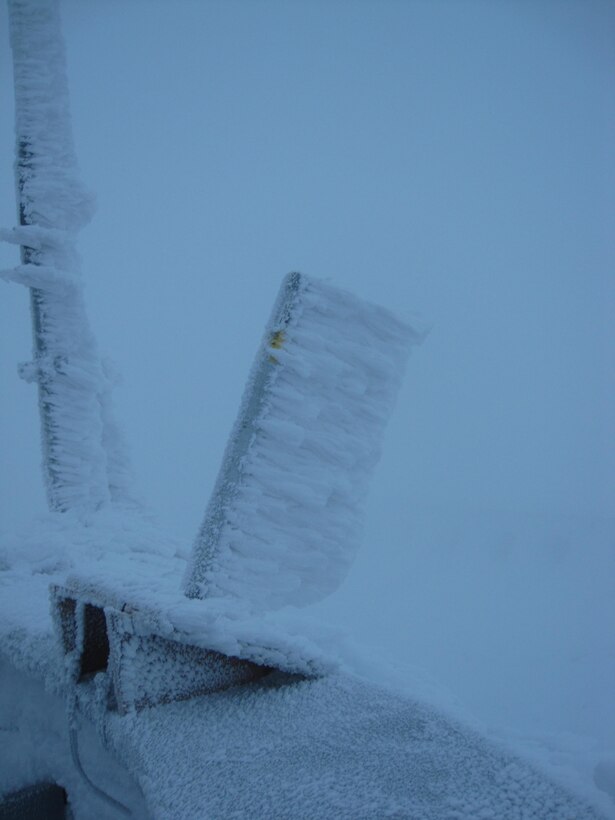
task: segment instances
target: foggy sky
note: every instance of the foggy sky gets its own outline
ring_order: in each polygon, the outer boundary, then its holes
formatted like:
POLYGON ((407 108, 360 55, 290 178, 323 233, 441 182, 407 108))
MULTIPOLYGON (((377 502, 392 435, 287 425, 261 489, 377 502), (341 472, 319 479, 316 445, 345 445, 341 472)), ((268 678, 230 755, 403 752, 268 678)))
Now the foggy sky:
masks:
MULTIPOLYGON (((89 312, 103 353, 115 360, 126 381, 117 393, 118 413, 130 439, 141 487, 167 521, 191 536, 200 520, 250 364, 280 278, 291 269, 323 277, 407 315, 418 312, 434 324, 431 336, 413 357, 390 431, 378 479, 380 489, 420 505, 607 513, 611 503, 615 456, 611 435, 615 406, 613 385, 614 135, 615 6, 607 2, 267 2, 149 3, 63 2, 76 145, 83 177, 98 198, 98 214, 80 239, 89 312)), ((31 356, 26 291, 3 284, 1 327, 3 482, 0 502, 4 520, 26 515, 33 502, 41 507, 35 388, 17 381, 14 364, 31 356)), ((2 52, 0 159, 4 193, 0 203, 3 225, 13 224, 11 73, 6 44, 2 52)), ((2 247, 2 267, 15 263, 16 249, 2 247)))

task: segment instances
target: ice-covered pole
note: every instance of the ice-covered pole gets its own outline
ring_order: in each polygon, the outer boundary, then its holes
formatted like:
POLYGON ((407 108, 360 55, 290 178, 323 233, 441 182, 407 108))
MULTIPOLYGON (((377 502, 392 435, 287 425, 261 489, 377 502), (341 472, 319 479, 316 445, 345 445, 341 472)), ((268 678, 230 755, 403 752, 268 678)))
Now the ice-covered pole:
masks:
POLYGON ((8 0, 8 4, 14 71, 16 131, 16 180, 19 227, 0 232, 0 238, 21 245, 21 266, 1 273, 5 279, 29 286, 33 329, 33 361, 20 367, 22 377, 37 382, 42 435, 43 469, 49 506, 54 511, 92 512, 125 491, 127 468, 109 416, 108 383, 85 312, 78 258, 75 247, 77 233, 91 218, 94 202, 80 182, 72 137, 64 48, 57 0, 8 0))

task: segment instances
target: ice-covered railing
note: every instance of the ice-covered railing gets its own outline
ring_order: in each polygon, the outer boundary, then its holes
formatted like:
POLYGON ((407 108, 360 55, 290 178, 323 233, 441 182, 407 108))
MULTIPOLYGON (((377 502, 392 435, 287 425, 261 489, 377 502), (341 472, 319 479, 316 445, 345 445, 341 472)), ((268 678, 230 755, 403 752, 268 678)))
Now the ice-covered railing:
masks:
POLYGON ((327 596, 340 584, 356 554, 369 481, 380 455, 383 435, 404 370, 409 347, 423 340, 424 330, 406 325, 390 312, 322 281, 294 272, 285 279, 256 357, 203 524, 195 543, 185 585, 190 597, 236 597, 263 612, 288 605, 304 605, 327 596))
POLYGON ((38 384, 43 456, 43 470, 49 506, 53 511, 93 512, 111 501, 132 503, 130 471, 125 448, 113 419, 110 403, 111 379, 101 361, 86 317, 78 256, 74 245, 78 231, 92 218, 93 200, 80 182, 72 138, 64 48, 57 0, 8 0, 14 71, 16 125, 16 173, 19 227, 0 231, 0 238, 21 246, 21 265, 1 272, 2 278, 26 285, 30 290, 34 352, 33 361, 20 367, 21 377, 38 384))

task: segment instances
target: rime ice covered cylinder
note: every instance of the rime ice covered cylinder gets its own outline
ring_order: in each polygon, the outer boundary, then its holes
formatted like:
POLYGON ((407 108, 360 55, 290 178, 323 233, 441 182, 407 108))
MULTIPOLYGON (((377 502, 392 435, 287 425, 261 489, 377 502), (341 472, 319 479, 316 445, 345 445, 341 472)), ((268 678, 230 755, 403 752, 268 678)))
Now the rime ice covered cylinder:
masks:
POLYGON ((109 502, 129 500, 130 471, 122 442, 112 417, 109 397, 111 382, 101 363, 86 314, 75 242, 78 231, 91 219, 94 201, 81 184, 73 144, 64 51, 57 0, 8 0, 14 71, 17 157, 16 172, 20 227, 0 232, 0 238, 21 245, 21 265, 12 270, 0 272, 4 278, 30 287, 33 326, 34 360, 20 369, 23 377, 38 384, 44 473, 50 509, 88 514, 109 502))
POLYGON ((358 545, 368 484, 380 454, 383 435, 404 370, 409 347, 422 341, 424 333, 403 323, 390 312, 320 281, 295 272, 285 279, 257 355, 205 517, 194 546, 184 588, 190 597, 237 597, 261 612, 289 605, 305 605, 327 596, 339 585, 353 561, 358 545))

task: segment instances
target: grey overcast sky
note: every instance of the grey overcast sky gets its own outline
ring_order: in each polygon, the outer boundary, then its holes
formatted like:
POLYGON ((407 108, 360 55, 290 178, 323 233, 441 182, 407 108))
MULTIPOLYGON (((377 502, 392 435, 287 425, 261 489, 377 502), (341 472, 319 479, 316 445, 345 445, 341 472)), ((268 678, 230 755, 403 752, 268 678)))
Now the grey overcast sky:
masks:
MULTIPOLYGON (((412 359, 374 491, 405 504, 606 514, 613 501, 615 182, 615 3, 596 0, 485 0, 196 2, 68 0, 62 3, 76 144, 83 177, 98 199, 98 214, 80 239, 90 314, 102 351, 115 360, 126 382, 117 392, 117 411, 132 444, 140 485, 165 520, 190 538, 201 518, 253 354, 281 276, 294 268, 324 278, 407 315, 417 311, 434 324, 430 337, 412 359)), ((13 285, 1 286, 2 520, 19 520, 44 505, 39 479, 35 389, 18 381, 14 365, 31 355, 26 292, 13 285)), ((14 223, 11 72, 5 11, 2 15, 0 159, 2 225, 14 223)), ((14 248, 0 249, 3 268, 16 260, 14 248)))

